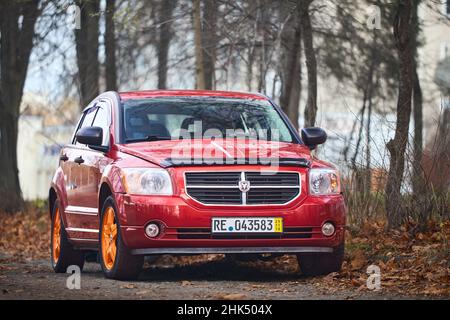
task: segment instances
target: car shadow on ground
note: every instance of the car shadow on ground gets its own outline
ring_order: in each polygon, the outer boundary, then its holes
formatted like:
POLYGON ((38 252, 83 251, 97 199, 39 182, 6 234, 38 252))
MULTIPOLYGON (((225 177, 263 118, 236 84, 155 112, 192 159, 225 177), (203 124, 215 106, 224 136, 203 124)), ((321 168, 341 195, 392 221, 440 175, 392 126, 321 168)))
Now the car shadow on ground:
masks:
MULTIPOLYGON (((263 282, 294 281, 305 280, 309 278, 304 276, 293 266, 294 262, 283 261, 273 262, 272 260, 268 261, 240 261, 230 258, 222 258, 210 260, 204 257, 200 256, 193 260, 187 260, 170 259, 170 255, 168 260, 164 260, 164 255, 162 260, 150 261, 146 262, 142 271, 137 281, 164 281, 171 282, 196 280, 197 281, 242 281, 263 282)), ((85 264, 84 274, 99 277, 103 276, 101 270, 100 265, 98 260, 93 259, 89 263, 85 264)))
POLYGON ((231 261, 225 260, 210 261, 188 265, 155 266, 151 266, 143 270, 139 277, 138 281, 179 281, 186 280, 225 281, 242 281, 263 282, 295 280, 305 279, 299 272, 292 272, 282 271, 262 266, 258 264, 250 264, 231 261))

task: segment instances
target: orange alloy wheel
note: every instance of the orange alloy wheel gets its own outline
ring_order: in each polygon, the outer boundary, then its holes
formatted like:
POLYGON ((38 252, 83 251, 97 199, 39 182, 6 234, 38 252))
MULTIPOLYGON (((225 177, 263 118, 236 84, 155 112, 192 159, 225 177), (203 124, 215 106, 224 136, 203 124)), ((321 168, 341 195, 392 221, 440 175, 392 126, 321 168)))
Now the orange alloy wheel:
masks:
POLYGON ((103 216, 103 226, 101 231, 102 253, 102 258, 105 266, 108 270, 112 269, 114 264, 117 250, 117 225, 115 221, 114 209, 112 207, 108 207, 105 212, 103 216))
POLYGON ((60 255, 61 243, 61 222, 60 217, 59 208, 56 208, 55 213, 53 226, 52 245, 53 260, 55 264, 57 263, 60 255))

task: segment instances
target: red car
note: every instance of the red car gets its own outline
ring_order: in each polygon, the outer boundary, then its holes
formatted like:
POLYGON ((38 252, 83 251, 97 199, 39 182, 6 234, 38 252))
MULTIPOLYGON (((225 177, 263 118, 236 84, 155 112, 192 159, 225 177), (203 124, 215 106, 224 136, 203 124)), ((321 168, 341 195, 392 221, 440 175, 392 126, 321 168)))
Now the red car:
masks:
POLYGON ((168 254, 184 255, 214 253, 230 254, 236 257, 243 255, 254 257, 296 253, 303 275, 326 274, 340 269, 344 253, 345 202, 341 193, 339 173, 332 165, 312 157, 310 151, 326 140, 326 134, 321 128, 305 128, 299 135, 281 109, 267 97, 257 94, 214 91, 186 91, 146 91, 122 93, 108 92, 100 95, 84 109, 71 141, 61 151, 59 164, 49 189, 49 204, 52 224, 51 233, 51 262, 55 272, 65 272, 69 264, 83 267, 87 251, 97 251, 105 277, 117 279, 135 279, 141 270, 145 256, 168 254))

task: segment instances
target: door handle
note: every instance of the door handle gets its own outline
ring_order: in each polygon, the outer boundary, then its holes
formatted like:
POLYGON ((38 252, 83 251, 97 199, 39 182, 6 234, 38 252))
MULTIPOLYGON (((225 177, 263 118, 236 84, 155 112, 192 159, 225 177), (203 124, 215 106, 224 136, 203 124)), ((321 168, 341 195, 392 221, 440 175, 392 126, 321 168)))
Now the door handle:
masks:
POLYGON ((83 162, 84 164, 84 158, 83 160, 82 156, 80 156, 76 158, 75 157, 74 162, 80 164, 80 166, 83 162))
POLYGON ((69 159, 66 154, 64 154, 60 156, 60 160, 64 162, 69 160, 69 159))

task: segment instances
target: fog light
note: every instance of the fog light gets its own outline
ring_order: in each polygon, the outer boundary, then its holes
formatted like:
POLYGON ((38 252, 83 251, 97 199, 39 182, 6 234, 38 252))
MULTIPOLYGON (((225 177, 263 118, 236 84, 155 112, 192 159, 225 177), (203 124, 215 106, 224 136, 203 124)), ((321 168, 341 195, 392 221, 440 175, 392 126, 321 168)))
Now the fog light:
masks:
POLYGON ((145 229, 145 232, 148 237, 153 238, 158 236, 160 232, 160 229, 158 225, 154 223, 151 223, 147 225, 145 229))
POLYGON ((322 231, 323 235, 328 236, 332 236, 334 234, 335 230, 335 228, 333 224, 329 222, 325 222, 322 227, 322 231))

